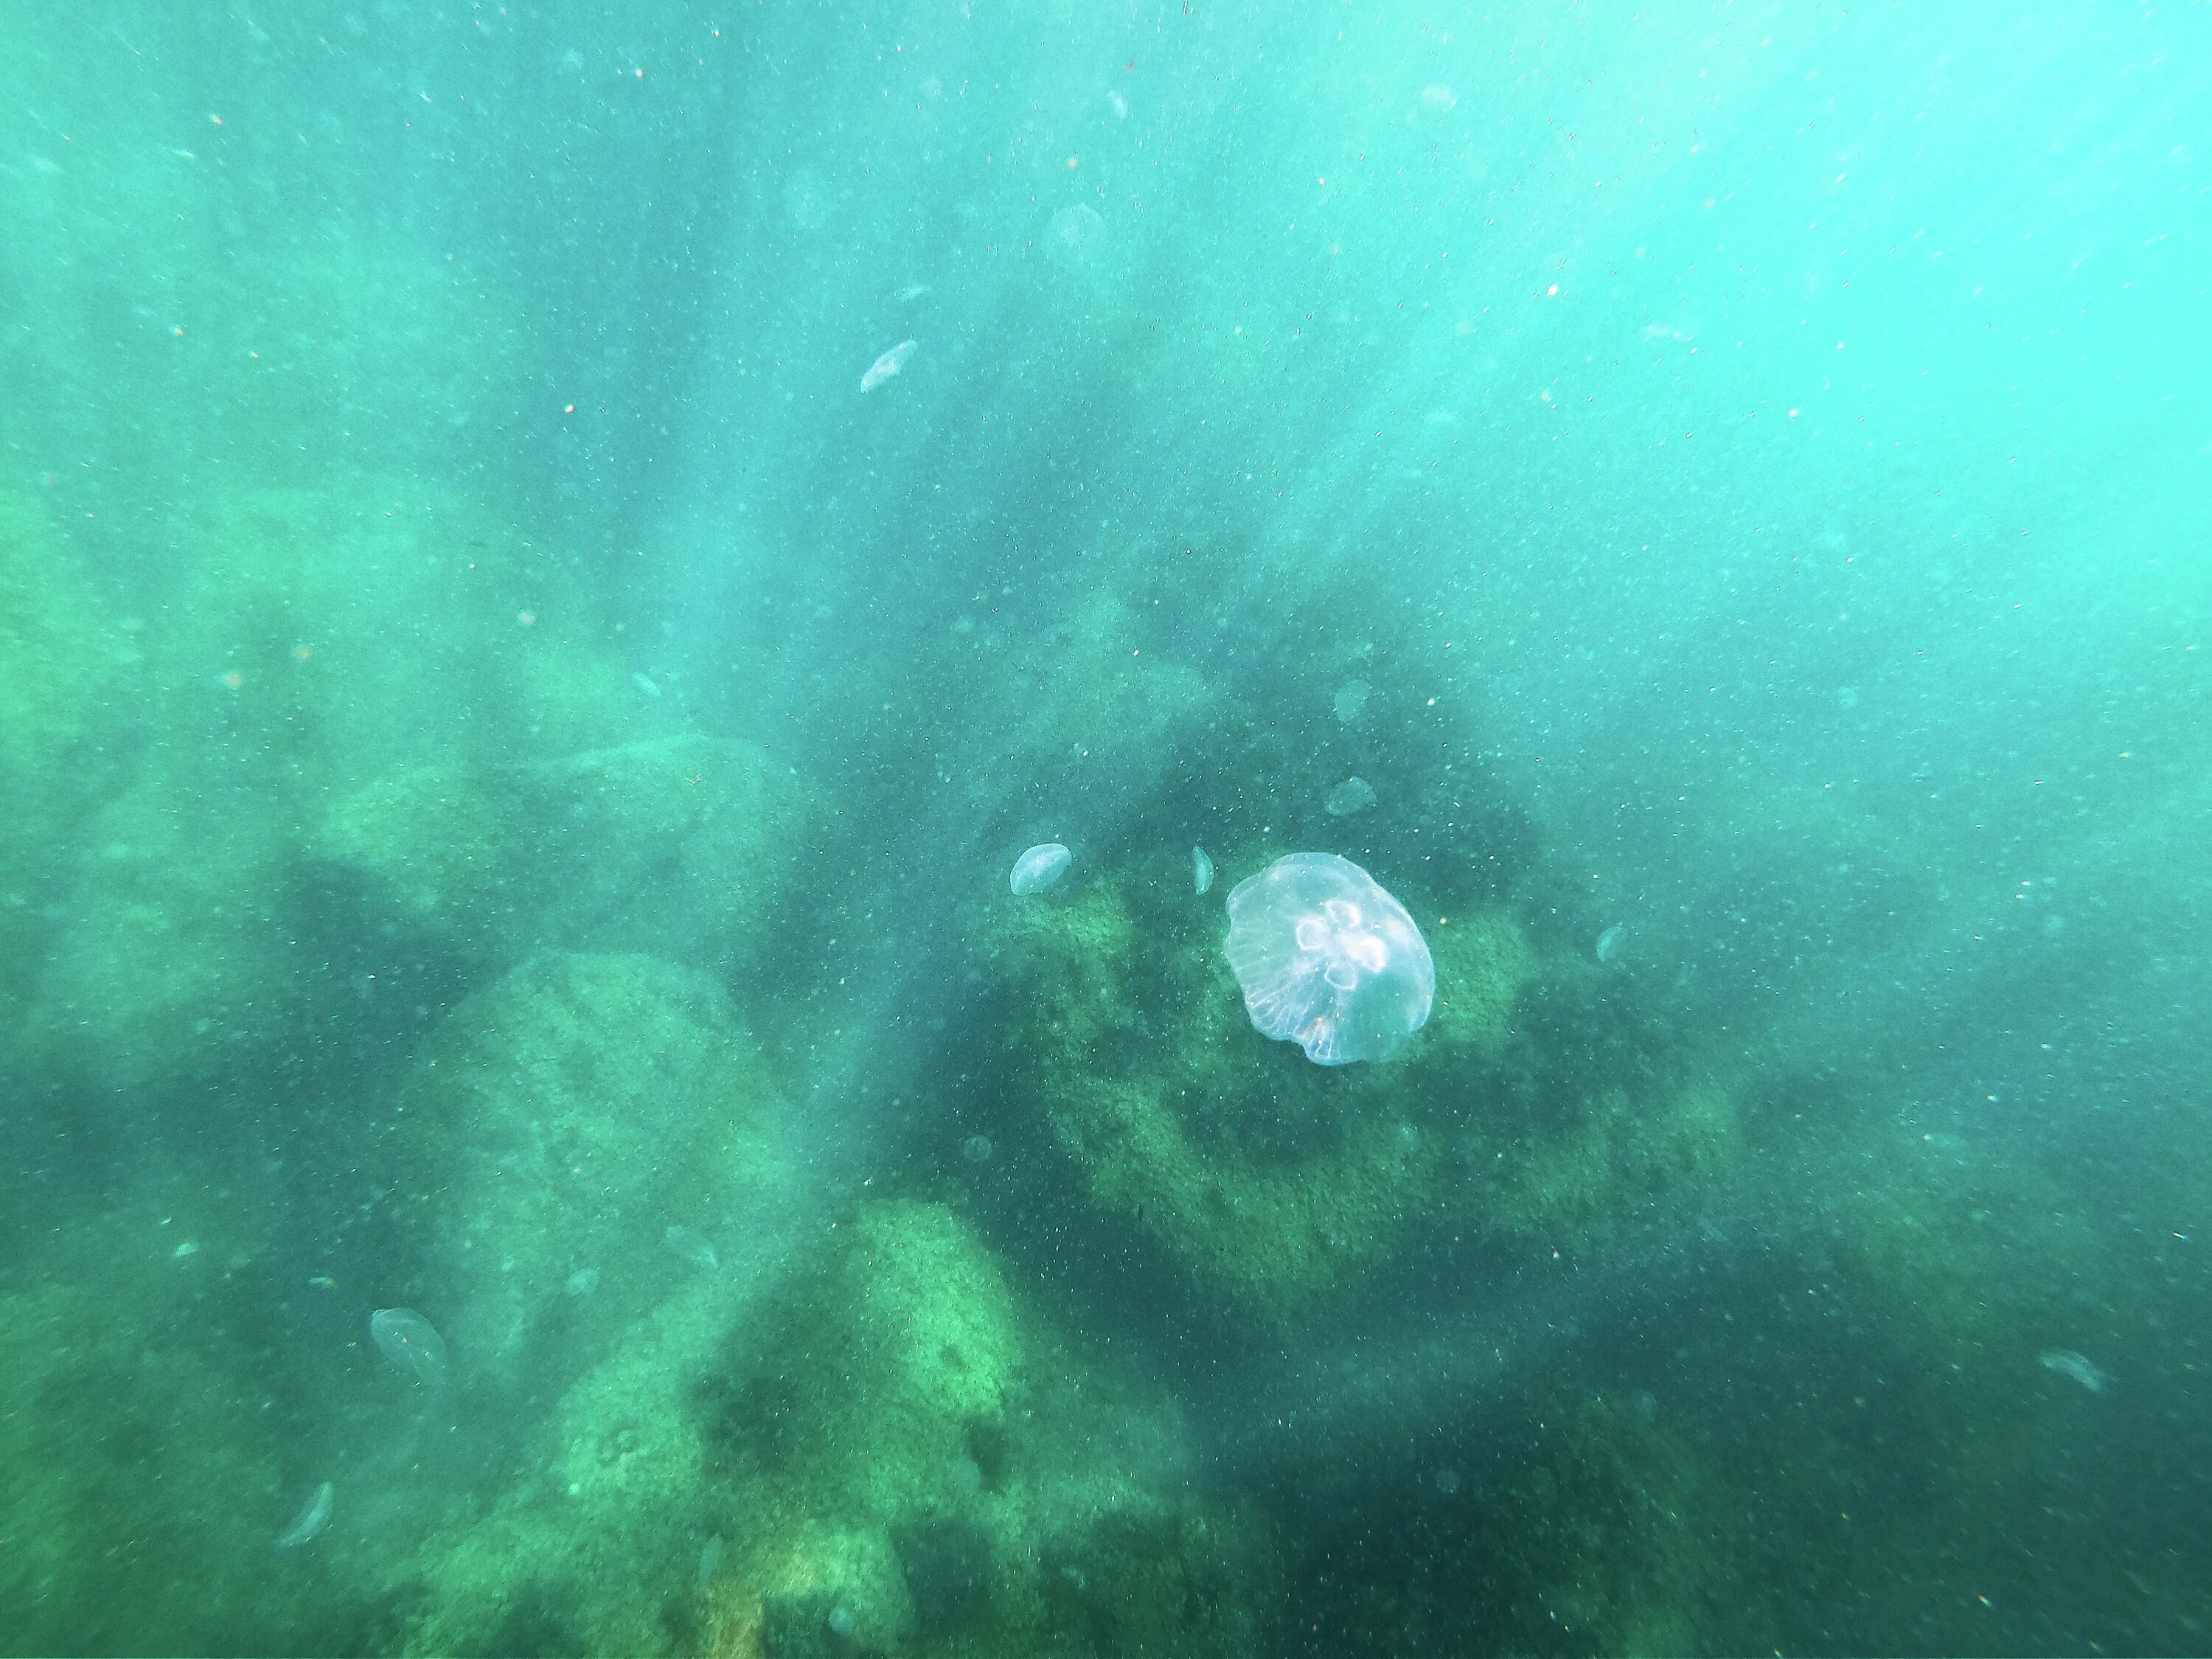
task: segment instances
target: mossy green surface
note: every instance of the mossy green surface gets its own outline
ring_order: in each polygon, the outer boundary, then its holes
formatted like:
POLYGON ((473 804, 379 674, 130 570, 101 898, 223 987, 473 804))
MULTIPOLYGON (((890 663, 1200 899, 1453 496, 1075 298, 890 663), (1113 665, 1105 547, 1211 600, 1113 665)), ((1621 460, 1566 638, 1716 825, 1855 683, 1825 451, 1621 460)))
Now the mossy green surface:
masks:
POLYGON ((1075 1346, 1016 1298, 1000 1267, 967 1224, 942 1206, 895 1201, 870 1206, 825 1242, 816 1266, 796 1279, 759 1331, 760 1357, 714 1396, 734 1469, 759 1480, 775 1521, 744 1542, 727 1609, 734 1634, 757 1626, 769 1654, 809 1652, 841 1626, 863 1646, 924 1654, 1092 1653, 1137 1640, 1191 1654, 1247 1652, 1275 1609, 1277 1561, 1267 1531, 1254 1512, 1191 1497, 1177 1474, 1177 1436, 1165 1402, 1103 1356, 1075 1346))
POLYGON ((784 1656, 854 1650, 926 1655, 1085 1654, 1139 1644, 1188 1654, 1249 1652, 1274 1608, 1278 1562, 1265 1525, 1250 1510, 1192 1499, 1175 1478, 1175 1430, 1166 1403, 1098 1358, 1070 1350, 1018 1303, 998 1265, 956 1214, 936 1204, 881 1200, 812 1232, 789 1279, 763 1303, 744 1303, 706 1280, 670 1295, 563 1395, 530 1470, 486 1512, 428 1540, 420 1556, 424 1598, 408 1643, 411 1652, 506 1652, 528 1645, 594 1651, 784 1656))
POLYGON ((79 556, 65 544, 39 505, 0 494, 0 1036, 7 1033, 30 991, 32 973, 52 927, 43 917, 58 890, 68 849, 117 775, 119 759, 112 742, 114 700, 138 663, 136 632, 102 600, 79 556))
POLYGON ((546 953, 525 963, 454 1009, 418 1062, 403 1091, 398 1117, 423 1184, 403 1203, 406 1228, 423 1255, 409 1297, 448 1338, 455 1370, 477 1390, 541 1389, 615 1342, 636 1307, 651 1305, 703 1269, 686 1255, 702 1244, 739 1267, 757 1218, 790 1176, 781 1147, 782 1101, 776 1083, 719 981, 695 969, 647 956, 546 953))
POLYGON ((1509 915, 1486 911, 1437 927, 1439 992, 1435 1016, 1400 1062, 1324 1069, 1255 1032, 1218 950, 1219 913, 1210 901, 1173 908, 1152 897, 1140 919, 1127 890, 1110 871, 1036 900, 995 906, 975 947, 1005 997, 1007 1063, 1036 1095, 1097 1203, 1146 1230, 1212 1289, 1270 1314, 1287 1314, 1388 1253, 1410 1224, 1445 1204, 1453 1140, 1446 1132, 1466 1093, 1483 1089, 1505 1040, 1512 1006, 1534 968, 1533 954, 1509 915))
POLYGON ((86 823, 74 855, 70 912, 39 977, 31 1009, 30 1041, 50 1072, 121 1097, 179 1076, 205 1076, 263 1051, 299 1023, 311 978, 294 921, 299 868, 285 823, 246 793, 222 787, 173 757, 154 761, 86 823))
POLYGON ((174 1169, 96 1218, 46 1233, 36 1268, 13 1267, 0 1291, 0 1654, 294 1651, 316 1620, 334 1618, 351 1591, 318 1549, 277 1550, 275 1540, 327 1474, 288 1440, 283 1365, 267 1365, 258 1297, 264 1212, 247 1193, 206 1167, 174 1169))
POLYGON ((812 786, 752 744, 684 732, 525 765, 399 767, 331 799, 311 837, 314 857, 342 875, 370 913, 400 921, 475 967, 504 965, 539 949, 648 950, 749 973, 781 948, 777 922, 808 852, 823 843, 832 811, 812 786))

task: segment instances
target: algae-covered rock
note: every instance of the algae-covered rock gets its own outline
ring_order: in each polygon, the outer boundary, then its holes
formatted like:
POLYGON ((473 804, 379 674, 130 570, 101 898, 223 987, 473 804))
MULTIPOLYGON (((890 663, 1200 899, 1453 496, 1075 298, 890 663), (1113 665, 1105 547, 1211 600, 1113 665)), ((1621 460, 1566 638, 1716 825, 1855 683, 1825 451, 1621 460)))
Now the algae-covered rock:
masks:
POLYGON ((729 1501, 714 1486, 690 1392, 710 1368, 728 1316, 721 1286, 702 1280, 685 1285, 625 1326, 621 1340, 564 1390, 534 1443, 526 1472, 482 1514, 431 1536, 419 1553, 422 1593, 404 1645, 413 1654, 560 1652, 669 1654, 699 1651, 700 1551, 729 1501))
POLYGON ((343 489, 240 490, 208 498, 177 532, 185 589, 146 635, 149 659, 167 687, 161 718, 195 733, 219 733, 309 803, 405 767, 517 763, 635 738, 653 730, 611 637, 586 608, 567 562, 477 507, 370 474, 344 476, 343 489))
POLYGON ((1012 1066, 1029 1083, 1096 1201, 1150 1232, 1208 1286, 1264 1311, 1286 1314, 1388 1252, 1409 1224, 1442 1204, 1451 1138, 1442 1132, 1464 1091, 1479 1089, 1534 958, 1510 918, 1495 913, 1468 916, 1437 932, 1437 1012, 1401 1065, 1318 1068, 1253 1032, 1236 981, 1220 961, 1213 908, 1136 910, 1130 889, 1107 875, 1060 907, 1001 907, 993 912, 976 947, 1005 1003, 1000 1031, 1012 1066))
POLYGON ((416 1296, 452 1344, 456 1382, 477 1389, 540 1386, 587 1363, 635 1316, 700 1272, 738 1273, 789 1174, 776 1150, 781 1099, 760 1054, 719 983, 696 970, 645 956, 548 954, 534 957, 458 1006, 441 1027, 404 1091, 402 1116, 429 1184, 415 1203, 411 1228, 423 1247, 416 1296))
POLYGON ((334 797, 321 817, 313 844, 318 860, 356 887, 371 913, 393 916, 469 962, 510 963, 536 950, 651 951, 748 972, 786 948, 779 918, 806 851, 822 842, 830 812, 806 781, 751 744, 691 733, 651 739, 521 766, 400 768, 334 797))
POLYGON ((1504 1480, 1468 1553, 1484 1564, 1480 1575, 1460 1575, 1457 1588, 1479 1589, 1475 1616, 1496 1646, 1510 1652, 1685 1652, 1711 1645, 1717 1606, 1756 1628, 1747 1603, 1758 1589, 1741 1574, 1740 1507, 1718 1470, 1685 1437, 1653 1415, 1598 1396, 1570 1408, 1564 1422, 1547 1431, 1534 1455, 1504 1480))
POLYGON ((28 1012, 33 1047, 56 1072, 124 1094, 166 1079, 211 1073, 296 1028, 308 969, 294 922, 295 866, 285 825, 249 793, 226 789, 175 760, 146 766, 137 782, 96 811, 83 828, 66 892, 66 919, 53 942, 28 1012))
POLYGON ((40 512, 12 497, 0 496, 0 1032, 29 987, 30 971, 44 949, 46 927, 41 921, 82 818, 117 775, 113 696, 138 661, 134 633, 101 602, 78 556, 65 547, 40 512))
POLYGON ((166 1314, 158 1273, 118 1274, 112 1241, 104 1278, 36 1279, 0 1296, 0 1649, 19 1653, 275 1651, 291 1645, 295 1575, 284 1585, 234 1570, 239 1563, 268 1560, 287 1497, 267 1421, 246 1407, 246 1383, 215 1365, 166 1314))
POLYGON ((781 1520, 747 1538, 728 1613, 744 1623, 758 1616, 769 1654, 817 1653, 827 1637, 895 1652, 996 1654, 1113 1650, 1123 1643, 1189 1654, 1249 1652, 1273 1608, 1280 1571, 1267 1528, 1251 1510, 1194 1499, 1182 1474, 1175 1423, 1164 1401, 1097 1356, 1085 1355, 1016 1300, 1001 1269, 964 1223, 941 1206, 893 1202, 872 1206, 836 1232, 812 1269, 798 1276, 752 1338, 758 1352, 715 1397, 733 1468, 757 1482, 781 1520))
POLYGON ((965 1224, 942 1206, 888 1200, 813 1228, 796 1270, 763 1304, 726 1296, 704 1279, 668 1297, 564 1394, 528 1473, 482 1515, 434 1536, 421 1553, 423 1599, 407 1645, 416 1653, 562 1650, 656 1653, 1019 1655, 1129 1650, 1228 1655, 1255 1651, 1279 1589, 1279 1565, 1265 1524, 1249 1510, 1192 1498, 1176 1470, 1173 1419, 1164 1400, 1097 1358, 1079 1355, 1018 1302, 1002 1270, 965 1224))

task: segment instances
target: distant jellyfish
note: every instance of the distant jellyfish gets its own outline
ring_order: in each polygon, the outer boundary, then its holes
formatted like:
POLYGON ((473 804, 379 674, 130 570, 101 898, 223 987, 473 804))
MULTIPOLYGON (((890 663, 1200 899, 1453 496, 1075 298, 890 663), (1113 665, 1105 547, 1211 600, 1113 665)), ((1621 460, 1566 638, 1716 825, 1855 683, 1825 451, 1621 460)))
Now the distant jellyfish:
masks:
POLYGON ((1201 896, 1209 890, 1213 882, 1215 872, 1213 862, 1202 847, 1194 846, 1192 849, 1194 892, 1201 896))
POLYGON ((1265 1036, 1297 1042, 1314 1063, 1332 1066, 1388 1057, 1427 1021, 1434 997, 1434 968, 1429 950, 1407 909, 1358 866, 1332 854, 1289 854, 1234 887, 1227 902, 1231 926, 1225 957, 1239 983, 1252 1024, 1265 1036))
POLYGON ((374 1311, 370 1322, 371 1335, 387 1359, 434 1390, 443 1386, 448 1368, 445 1345, 436 1330, 419 1314, 409 1309, 386 1309, 374 1311))
POLYGON ((2102 1393, 2110 1381, 2109 1376, 2093 1362, 2077 1352, 2061 1348, 2042 1351, 2038 1356, 2040 1365, 2071 1378, 2089 1392, 2102 1393))
POLYGON ((1370 684, 1364 679, 1352 678, 1338 687, 1332 698, 1333 710, 1341 723, 1350 725, 1358 721, 1365 709, 1371 690, 1370 684))
POLYGON ((1596 938, 1594 946, 1595 959, 1601 963, 1609 963, 1620 955, 1625 944, 1626 931, 1624 924, 1615 924, 1607 927, 1596 938))
POLYGON ((1055 842, 1040 844, 1029 848, 1019 856, 1010 874, 1011 892, 1018 896, 1037 893, 1056 884, 1066 872, 1073 858, 1067 847, 1055 842))
POLYGON ((897 343, 879 355, 864 374, 860 383, 860 390, 864 393, 870 392, 883 382, 898 374, 917 348, 917 341, 908 339, 897 343))
POLYGON ((1448 1497, 1456 1494, 1462 1487, 1462 1478, 1456 1471, 1448 1467, 1437 1469, 1432 1476, 1435 1487, 1441 1493, 1448 1497))
POLYGON ((296 1548, 312 1540, 324 1530, 331 1519, 334 1500, 334 1484, 325 1480, 296 1514, 293 1521, 276 1539, 275 1547, 281 1550, 296 1548))
POLYGON ((1376 797, 1373 787, 1364 779, 1355 775, 1348 778, 1332 789, 1324 802, 1324 808, 1331 816, 1340 817, 1352 816, 1370 809, 1376 804, 1376 797))
POLYGON ((1077 204, 1060 208, 1049 220, 1048 245, 1055 258, 1066 264, 1079 264, 1089 263, 1104 237, 1106 227, 1103 218, 1088 204, 1077 204))
POLYGON ((782 201, 787 218, 794 227, 805 231, 819 230, 830 223, 836 205, 836 191, 824 176, 812 167, 801 167, 788 177, 782 188, 782 201))
POLYGON ((990 1139, 980 1133, 969 1136, 963 1142, 963 1157, 971 1164, 981 1164, 990 1160, 994 1149, 990 1139))
POLYGON ((710 1274, 720 1273, 719 1256, 709 1243, 696 1232, 679 1224, 671 1224, 664 1229, 664 1243, 669 1249, 699 1271, 710 1274))

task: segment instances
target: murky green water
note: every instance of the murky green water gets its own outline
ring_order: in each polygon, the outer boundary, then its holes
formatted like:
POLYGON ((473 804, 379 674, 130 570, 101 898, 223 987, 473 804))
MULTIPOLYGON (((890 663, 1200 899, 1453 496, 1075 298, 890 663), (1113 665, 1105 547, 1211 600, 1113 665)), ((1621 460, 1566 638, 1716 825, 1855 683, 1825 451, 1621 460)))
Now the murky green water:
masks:
MULTIPOLYGON (((0 1651, 928 1655, 2189 1651, 2212 1643, 2205 1576, 2212 741, 2212 203, 2204 8, 1048 6, 441 7, 19 7, 0 72, 0 1651), (1389 1060, 1327 1066, 1255 1029, 1224 948, 1233 889, 1295 853, 1348 859, 1403 904, 1434 964, 1429 1015, 1389 1060), (1072 855, 1051 886, 1010 891, 1017 857, 1051 842, 1072 855)), ((1348 995, 1403 942, 1332 913, 1328 983, 1348 995)))

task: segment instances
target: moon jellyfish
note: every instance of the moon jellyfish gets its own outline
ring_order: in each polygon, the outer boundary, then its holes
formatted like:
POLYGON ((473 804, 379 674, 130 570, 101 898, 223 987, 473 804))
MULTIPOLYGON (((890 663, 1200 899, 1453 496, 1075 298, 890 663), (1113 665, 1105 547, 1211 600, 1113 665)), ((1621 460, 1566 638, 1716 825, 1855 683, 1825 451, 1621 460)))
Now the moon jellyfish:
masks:
POLYGON ((2103 1392, 2110 1380, 2108 1375, 2086 1357, 2072 1350, 2050 1349, 2039 1353, 2039 1363, 2045 1367, 2069 1377, 2092 1393, 2103 1392))
POLYGON ((293 1522, 276 1538, 275 1547, 279 1549, 296 1548, 310 1541, 325 1529, 331 1516, 334 1500, 334 1484, 325 1480, 297 1513, 293 1522))
POLYGON ((391 1362, 433 1389, 442 1387, 447 1370, 447 1350, 438 1333, 422 1316, 409 1309, 386 1309, 374 1311, 370 1321, 371 1334, 379 1348, 391 1362))
POLYGON ((1050 244, 1058 258, 1066 263, 1079 264, 1088 262, 1105 234, 1105 222, 1097 211, 1087 204, 1077 204, 1060 208, 1052 215, 1048 227, 1050 244))
POLYGON ((1614 924, 1603 930, 1595 940, 1594 951, 1596 960, 1601 963, 1609 963, 1619 956, 1625 943, 1626 929, 1623 924, 1614 924))
POLYGON ((988 1137, 980 1133, 969 1135, 963 1143, 963 1156, 969 1163, 979 1164, 988 1162, 993 1155, 994 1145, 988 1137))
POLYGON ((1045 843, 1031 847, 1022 854, 1011 872, 1010 883, 1012 893, 1019 896, 1038 892, 1054 884, 1066 872, 1073 856, 1067 847, 1058 843, 1045 843))
POLYGON ((864 374, 859 389, 864 393, 870 392, 884 381, 898 374, 917 348, 917 342, 909 338, 896 344, 882 353, 864 374))
POLYGON ((664 1230, 664 1243, 670 1250, 700 1271, 710 1274, 719 1273, 719 1259, 711 1244, 698 1234, 681 1225, 671 1224, 664 1230))
POLYGON ((1213 882, 1215 871, 1212 860, 1201 847, 1194 846, 1192 849, 1193 858, 1194 891, 1201 896, 1209 890, 1213 882))
POLYGON ((1231 927, 1224 948, 1255 1028, 1271 1039, 1296 1042, 1316 1064, 1332 1066, 1388 1057, 1427 1021, 1434 997, 1434 965, 1420 932, 1404 908, 1358 866, 1333 854, 1289 854, 1234 887, 1227 902, 1231 927))
POLYGON ((1352 678, 1337 688, 1332 698, 1333 709, 1340 722, 1349 726, 1358 720, 1367 704, 1371 690, 1370 684, 1364 679, 1352 678))
POLYGON ((1375 805, 1376 798, 1374 789, 1366 781, 1355 775, 1346 780, 1332 789, 1324 802, 1324 808, 1331 816, 1342 817, 1354 815, 1375 805))
POLYGON ((801 167, 787 179, 781 192, 785 211, 791 223, 800 230, 817 230, 829 224, 836 206, 836 192, 827 179, 813 167, 801 167))

